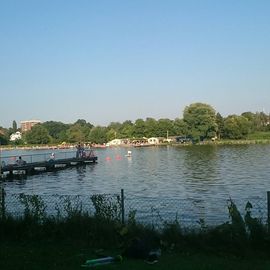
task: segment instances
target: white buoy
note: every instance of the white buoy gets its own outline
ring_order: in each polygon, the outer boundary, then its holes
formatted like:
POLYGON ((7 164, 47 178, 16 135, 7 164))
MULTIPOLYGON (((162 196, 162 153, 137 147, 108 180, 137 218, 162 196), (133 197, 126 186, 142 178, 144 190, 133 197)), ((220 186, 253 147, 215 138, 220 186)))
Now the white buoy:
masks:
POLYGON ((131 157, 132 153, 133 152, 129 150, 126 155, 126 157, 131 157))

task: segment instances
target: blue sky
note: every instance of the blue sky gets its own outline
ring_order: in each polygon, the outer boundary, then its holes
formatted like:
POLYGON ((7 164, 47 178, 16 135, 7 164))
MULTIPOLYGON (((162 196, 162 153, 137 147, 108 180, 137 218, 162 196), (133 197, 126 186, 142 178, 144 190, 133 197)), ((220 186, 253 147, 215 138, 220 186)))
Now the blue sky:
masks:
POLYGON ((224 116, 250 111, 270 111, 270 1, 232 0, 223 1, 209 0, 138 0, 134 1, 100 0, 79 0, 75 1, 43 0, 0 0, 0 101, 0 126, 9 127, 15 119, 18 124, 21 120, 38 119, 45 121, 53 120, 71 123, 80 118, 97 125, 107 125, 111 122, 130 120, 149 117, 174 119, 181 116, 185 106, 195 102, 203 102, 211 105, 224 116))

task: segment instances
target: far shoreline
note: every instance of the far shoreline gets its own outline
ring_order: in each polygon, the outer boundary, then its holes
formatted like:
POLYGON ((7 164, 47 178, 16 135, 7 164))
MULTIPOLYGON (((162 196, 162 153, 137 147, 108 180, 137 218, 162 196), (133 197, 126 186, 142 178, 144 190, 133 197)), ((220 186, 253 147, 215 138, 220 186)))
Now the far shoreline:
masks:
MULTIPOLYGON (((164 143, 149 145, 142 145, 138 148, 152 147, 167 146, 177 147, 186 146, 194 146, 217 145, 243 145, 266 144, 270 144, 270 139, 261 139, 245 140, 241 139, 243 140, 223 140, 209 141, 205 141, 193 144, 191 143, 164 143)), ((56 145, 44 145, 14 146, 8 145, 10 146, 0 146, 1 151, 16 150, 65 150, 76 149, 76 145, 71 144, 65 147, 56 145)), ((100 144, 96 144, 98 145, 93 145, 90 147, 94 149, 115 148, 119 147, 122 148, 129 148, 127 147, 134 148, 132 147, 137 148, 136 145, 128 144, 119 145, 115 146, 107 146, 100 144)))

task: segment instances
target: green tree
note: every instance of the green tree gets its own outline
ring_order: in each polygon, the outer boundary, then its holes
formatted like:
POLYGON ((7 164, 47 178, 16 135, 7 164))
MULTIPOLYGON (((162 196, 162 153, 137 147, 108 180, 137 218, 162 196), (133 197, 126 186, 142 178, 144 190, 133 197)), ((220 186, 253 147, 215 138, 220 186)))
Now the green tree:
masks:
POLYGON ((3 133, 5 132, 2 132, 1 128, 0 131, 0 145, 7 145, 9 141, 9 138, 3 133))
POLYGON ((202 103, 193 103, 185 108, 183 118, 187 125, 188 129, 188 136, 192 136, 194 140, 198 141, 201 140, 212 138, 212 137, 216 136, 217 126, 216 119, 216 115, 215 111, 210 105, 202 103))
POLYGON ((145 137, 146 133, 145 135, 146 128, 145 121, 142 119, 137 119, 134 124, 134 133, 133 135, 137 138, 141 138, 145 137))
POLYGON ((49 143, 51 138, 50 138, 48 130, 43 126, 40 124, 36 124, 38 125, 33 126, 31 130, 27 132, 26 131, 25 138, 27 143, 32 144, 45 144, 49 143))
POLYGON ((263 112, 251 113, 253 112, 245 112, 240 115, 243 116, 249 120, 251 132, 262 131, 266 131, 268 130, 269 120, 269 116, 263 112))
POLYGON ((88 139, 93 143, 95 143, 102 144, 107 142, 107 141, 106 135, 107 129, 106 127, 96 126, 98 127, 93 127, 90 132, 88 139))
POLYGON ((217 130, 217 137, 220 138, 218 139, 223 138, 224 134, 224 119, 219 112, 218 114, 217 112, 216 116, 217 130))
POLYGON ((81 125, 77 123, 78 124, 74 124, 66 131, 67 137, 68 142, 69 142, 73 143, 86 141, 85 129, 81 125))
POLYGON ((241 139, 246 138, 250 131, 250 124, 247 118, 243 117, 245 116, 229 115, 224 121, 224 135, 226 138, 233 139, 241 139))
POLYGON ((152 137, 157 136, 158 125, 157 121, 153 118, 146 118, 145 124, 145 128, 144 133, 146 137, 152 137))
POLYGON ((67 140, 66 131, 68 130, 69 126, 68 124, 65 124, 61 122, 52 121, 48 121, 43 123, 42 122, 42 127, 43 126, 48 130, 49 134, 53 139, 56 142, 61 142, 67 140))
POLYGON ((15 120, 13 120, 12 126, 13 132, 16 132, 17 130, 17 124, 15 120))
POLYGON ((110 141, 114 139, 118 138, 117 135, 117 131, 112 128, 108 130, 107 128, 106 137, 107 141, 110 141))
POLYGON ((120 138, 121 136, 121 131, 120 133, 122 125, 122 124, 118 122, 112 122, 108 125, 107 130, 107 141, 114 140, 112 139, 120 138))
POLYGON ((167 137, 167 131, 168 133, 169 134, 173 134, 174 131, 173 126, 173 121, 169 119, 159 119, 157 122, 157 127, 156 136, 159 137, 167 137))
POLYGON ((93 128, 93 125, 91 123, 85 122, 87 121, 83 119, 79 119, 72 125, 76 125, 74 126, 79 127, 80 131, 81 133, 82 131, 83 136, 81 137, 85 137, 81 140, 86 140, 88 137, 92 128, 93 128))
POLYGON ((134 126, 132 122, 133 121, 128 120, 124 122, 123 122, 121 126, 120 133, 120 138, 131 138, 133 136, 134 130, 134 126))
POLYGON ((184 136, 188 134, 188 126, 186 122, 182 119, 177 118, 177 120, 176 118, 173 124, 173 130, 174 130, 173 134, 176 135, 184 136))

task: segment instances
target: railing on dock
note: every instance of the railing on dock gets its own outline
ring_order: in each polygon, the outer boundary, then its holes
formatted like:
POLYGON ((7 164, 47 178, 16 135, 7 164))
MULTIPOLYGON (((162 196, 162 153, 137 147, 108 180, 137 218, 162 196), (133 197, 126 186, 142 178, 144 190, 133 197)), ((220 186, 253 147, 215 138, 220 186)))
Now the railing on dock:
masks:
MULTIPOLYGON (((21 159, 27 163, 41 162, 45 162, 50 160, 50 159, 53 153, 54 154, 54 158, 57 162, 57 160, 65 159, 76 158, 76 153, 78 152, 74 150, 68 151, 58 151, 60 150, 53 152, 48 152, 33 154, 24 154, 12 155, 2 156, 1 159, 1 164, 3 168, 6 165, 15 165, 17 160, 21 157, 21 159)), ((87 156, 91 153, 92 149, 86 149, 84 150, 86 155, 87 156)))
POLYGON ((8 173, 11 177, 13 174, 13 172, 17 174, 33 174, 42 171, 52 170, 64 168, 71 166, 83 164, 88 163, 94 163, 98 160, 92 149, 85 149, 82 151, 73 151, 75 150, 68 151, 64 151, 46 152, 34 154, 22 154, 12 155, 1 157, 1 161, 0 174, 1 178, 3 173, 8 173))
POLYGON ((23 154, 13 155, 3 156, 1 157, 2 165, 3 168, 3 165, 11 165, 16 164, 16 161, 21 157, 23 161, 27 162, 25 163, 44 162, 49 160, 52 153, 54 153, 55 159, 55 160, 62 159, 72 158, 76 157, 76 151, 73 150, 73 151, 64 152, 60 151, 55 152, 50 152, 34 154, 23 154))

